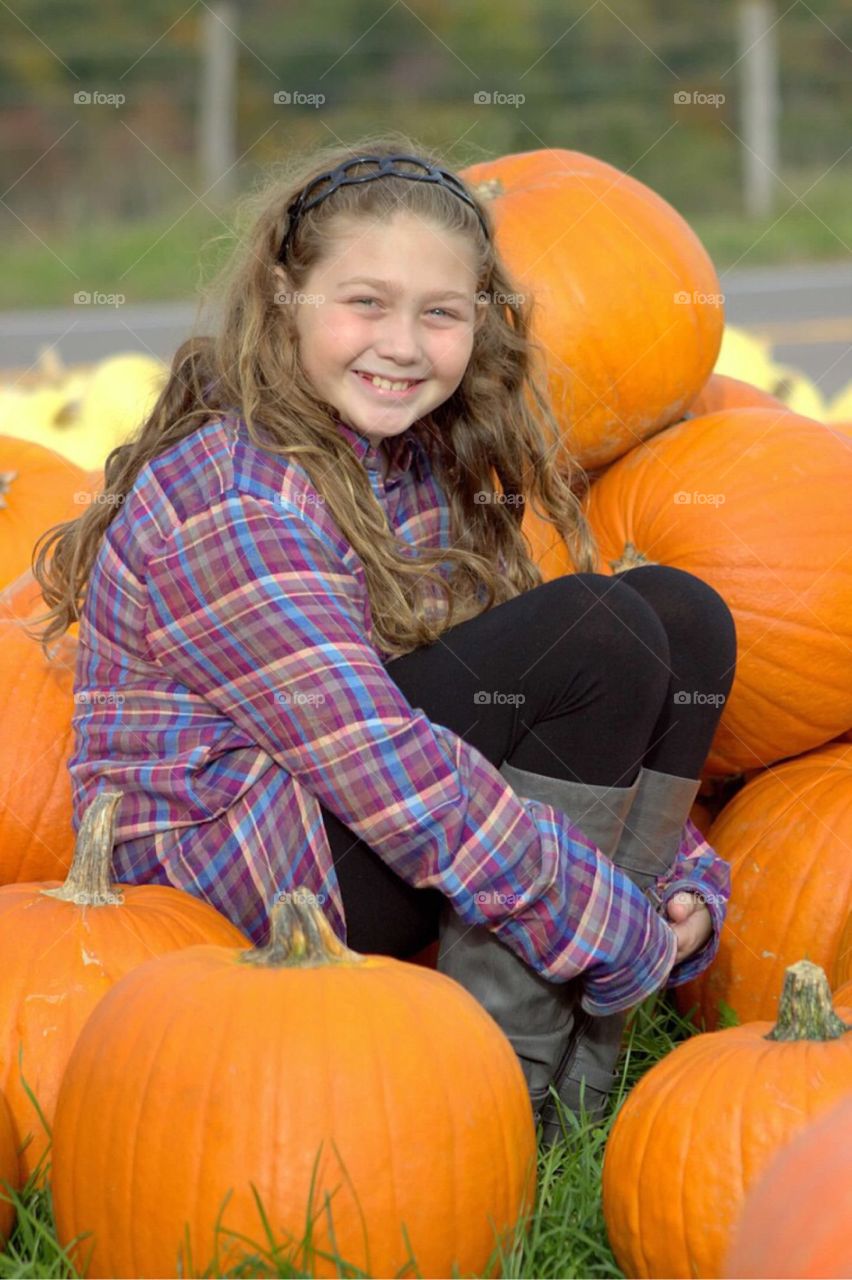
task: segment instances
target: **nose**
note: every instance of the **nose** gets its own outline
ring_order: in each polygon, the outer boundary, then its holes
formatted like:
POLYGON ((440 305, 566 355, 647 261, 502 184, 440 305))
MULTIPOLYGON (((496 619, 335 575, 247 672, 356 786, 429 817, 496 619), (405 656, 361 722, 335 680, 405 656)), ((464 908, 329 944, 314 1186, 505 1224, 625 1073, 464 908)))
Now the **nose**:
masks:
POLYGON ((417 319, 408 314, 390 311, 383 319, 380 331, 376 336, 375 347, 377 356, 381 359, 391 361, 402 366, 421 363, 421 345, 417 330, 417 319))

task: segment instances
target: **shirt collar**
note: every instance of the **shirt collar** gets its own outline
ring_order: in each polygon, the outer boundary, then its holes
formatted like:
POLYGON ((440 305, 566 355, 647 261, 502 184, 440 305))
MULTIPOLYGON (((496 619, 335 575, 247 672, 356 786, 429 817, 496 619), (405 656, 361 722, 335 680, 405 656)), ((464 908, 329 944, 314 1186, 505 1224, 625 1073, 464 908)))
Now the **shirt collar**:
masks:
MULTIPOLYGON (((386 483, 394 480, 413 467, 419 479, 424 479, 428 474, 428 458, 422 445, 409 428, 399 436, 388 441, 387 446, 389 461, 386 483)), ((336 424, 340 433, 352 446, 359 460, 366 463, 369 458, 375 458, 378 452, 378 446, 374 446, 368 438, 351 426, 338 419, 336 424)))
MULTIPOLYGON (((430 466, 426 450, 410 428, 388 442, 389 463, 386 483, 399 478, 407 471, 413 467, 419 480, 425 480, 430 474, 430 466)), ((340 433, 352 446, 359 460, 363 463, 367 462, 369 453, 377 460, 377 450, 368 438, 349 425, 338 419, 334 421, 340 433)), ((238 411, 234 410, 228 412, 228 417, 236 423, 238 433, 248 433, 244 421, 238 411)))

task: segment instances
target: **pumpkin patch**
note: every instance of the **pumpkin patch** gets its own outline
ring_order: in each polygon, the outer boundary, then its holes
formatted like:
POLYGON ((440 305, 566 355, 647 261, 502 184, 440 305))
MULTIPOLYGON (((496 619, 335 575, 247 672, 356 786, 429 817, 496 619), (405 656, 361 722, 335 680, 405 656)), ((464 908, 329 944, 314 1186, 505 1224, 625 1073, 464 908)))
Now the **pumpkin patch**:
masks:
MULTIPOLYGON (((37 537, 96 502, 106 456, 141 424, 164 388, 163 362, 127 352, 75 370, 46 355, 37 374, 0 389, 0 1061, 0 1186, 50 1185, 57 1238, 85 1277, 215 1275, 269 1244, 266 1225, 302 1275, 337 1276, 338 1257, 367 1275, 500 1275, 495 1249, 553 1212, 552 1187, 541 1178, 527 1089, 511 1044, 465 990, 436 971, 436 942, 402 962, 342 946, 311 896, 293 892, 270 906, 271 942, 258 949, 205 902, 167 886, 115 884, 110 865, 118 793, 101 791, 74 837, 69 772, 78 624, 46 656, 23 626, 45 607, 29 567, 37 537), (53 1143, 25 1088, 33 1089, 53 1143)), ((626 1276, 821 1275, 851 1265, 847 1247, 852 1069, 852 408, 849 388, 829 403, 807 378, 774 358, 769 340, 725 324, 719 277, 707 251, 681 214, 643 183, 596 157, 548 147, 473 164, 461 174, 488 208, 501 254, 517 288, 533 298, 533 354, 565 443, 589 475, 587 510, 605 575, 650 562, 685 568, 717 589, 735 616, 738 668, 690 817, 732 867, 732 899, 714 964, 661 1001, 661 1018, 696 1007, 696 1033, 647 1069, 610 1116, 601 1188, 611 1253, 626 1276)), ((527 502, 522 529, 545 582, 573 570, 560 533, 527 502)), ((584 1228, 569 1197, 557 1229, 581 1237, 584 1228)), ((14 1229, 14 1209, 0 1194, 0 1247, 14 1229)))
POLYGON ((132 968, 162 952, 203 942, 234 946, 248 945, 240 931, 206 902, 166 885, 113 885, 111 873, 114 821, 121 793, 101 791, 83 817, 70 872, 64 882, 13 883, 0 888, 0 970, 4 997, 0 1009, 0 1087, 10 1108, 17 1143, 22 1146, 21 1165, 24 1178, 34 1173, 46 1149, 46 1129, 26 1090, 30 1087, 47 1124, 51 1124, 59 1086, 68 1057, 87 1017, 111 986, 132 968))
MULTIPOLYGON (((300 1241, 310 1219, 315 1256, 304 1261, 313 1276, 335 1276, 334 1252, 372 1275, 398 1275, 412 1253, 423 1275, 482 1274, 496 1243, 532 1207, 535 1191, 535 1140, 532 1112, 521 1068, 508 1040, 472 996, 444 975, 383 956, 362 956, 341 945, 308 895, 292 894, 273 908, 269 946, 245 951, 224 945, 196 946, 142 965, 114 987, 87 1022, 68 1063, 56 1107, 53 1184, 59 1238, 66 1243, 83 1231, 93 1232, 86 1276, 193 1275, 214 1256, 217 1214, 224 1232, 260 1241, 265 1235, 255 1190, 278 1239, 300 1241)), ((221 1274, 230 1245, 221 1238, 217 1274, 221 1274)))
POLYGON ((849 905, 852 900, 852 745, 839 744, 806 753, 752 778, 728 803, 707 836, 714 849, 731 862, 731 898, 718 953, 712 965, 697 978, 675 990, 676 1001, 683 1013, 697 1005, 697 1017, 707 1029, 717 1029, 723 1005, 733 1010, 741 1022, 775 1017, 784 969, 803 954, 824 968, 838 986, 848 970, 849 905))
POLYGON ((744 408, 716 412, 667 429, 618 460, 591 488, 587 512, 600 547, 602 572, 619 572, 644 563, 661 563, 688 570, 714 587, 730 607, 736 625, 738 653, 735 679, 705 766, 706 774, 722 776, 769 765, 818 746, 844 731, 852 721, 852 506, 852 451, 824 425, 791 413, 767 408, 744 408))
POLYGON ((679 1045, 645 1075, 626 1100, 611 1131, 604 1160, 602 1198, 609 1240, 624 1274, 637 1277, 719 1277, 748 1190, 781 1147, 848 1094, 852 1075, 852 1007, 833 1007, 827 981, 821 968, 801 960, 787 969, 776 1022, 756 1021, 697 1036, 679 1045))

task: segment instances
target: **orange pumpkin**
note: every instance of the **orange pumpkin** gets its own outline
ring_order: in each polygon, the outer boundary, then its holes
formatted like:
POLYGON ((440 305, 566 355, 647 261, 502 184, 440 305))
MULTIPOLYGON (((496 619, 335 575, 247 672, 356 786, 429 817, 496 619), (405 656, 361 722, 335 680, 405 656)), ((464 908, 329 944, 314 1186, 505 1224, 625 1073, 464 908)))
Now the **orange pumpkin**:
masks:
POLYGON ((566 543, 554 525, 535 514, 531 504, 527 502, 522 524, 522 531, 529 541, 532 561, 540 568, 544 582, 574 572, 574 566, 566 543))
POLYGON ((846 1005, 852 1008, 852 979, 837 988, 833 997, 837 1005, 846 1005))
POLYGON ((0 969, 4 995, 0 1007, 0 1086, 12 1111, 19 1146, 33 1135, 20 1159, 25 1180, 36 1168, 47 1146, 44 1129, 21 1081, 21 1071, 49 1125, 52 1121, 60 1080, 73 1044, 92 1009, 118 979, 151 956, 202 942, 249 946, 245 936, 207 902, 166 885, 112 885, 110 877, 115 811, 121 792, 100 792, 84 816, 78 836, 73 866, 63 885, 56 882, 13 884, 0 888, 0 969))
POLYGON ((8 585, 30 566, 35 543, 43 532, 57 524, 80 516, 85 508, 82 502, 90 497, 89 477, 80 467, 40 444, 7 436, 0 436, 0 589, 8 585))
POLYGON ((786 1280, 808 1277, 852 1277, 852 1162, 849 1154, 852 1147, 852 1093, 779 1150, 748 1194, 722 1274, 734 1280, 744 1277, 786 1280))
MULTIPOLYGON (((285 894, 272 913, 270 945, 244 952, 221 946, 196 947, 147 963, 116 985, 91 1016, 68 1063, 56 1110, 53 1150, 53 1193, 58 1236, 66 1247, 79 1232, 93 1232, 74 1257, 90 1276, 198 1275, 215 1253, 214 1228, 220 1210, 223 1231, 269 1247, 258 1201, 279 1244, 302 1241, 309 1218, 316 1258, 305 1260, 306 1275, 338 1276, 329 1249, 373 1276, 409 1274, 409 1255, 425 1276, 494 1274, 491 1253, 534 1204, 537 1142, 523 1071, 508 1039, 471 995, 445 975, 380 955, 361 956, 342 946, 309 895, 285 894)), ((215 1275, 233 1264, 221 1252, 242 1247, 221 1237, 215 1275)))
POLYGON ((741 1022, 774 1017, 785 968, 803 954, 836 977, 835 965, 852 896, 852 745, 836 745, 819 749, 765 771, 744 786, 725 807, 708 834, 711 846, 731 863, 731 897, 716 959, 695 980, 674 989, 676 1003, 684 1013, 697 1004, 697 1023, 712 1029, 718 1027, 720 1001, 733 1008, 741 1022))
POLYGON ((15 1131, 11 1114, 5 1098, 0 1092, 0 1250, 4 1247, 12 1231, 15 1220, 15 1208, 11 1201, 5 1194, 8 1188, 18 1192, 21 1186, 20 1171, 15 1131))
POLYGON ((674 426, 621 458, 590 489, 588 515, 601 550, 601 571, 621 571, 643 563, 669 564, 691 572, 714 587, 732 610, 737 630, 738 653, 735 680, 705 766, 706 775, 734 774, 793 756, 828 741, 852 724, 852 513, 852 453, 837 434, 811 420, 786 411, 753 408, 715 413, 674 426))
POLYGON ((852 897, 848 904, 848 912, 837 943, 834 965, 832 972, 832 979, 835 986, 852 981, 852 897))
POLYGON ((622 1272, 631 1277, 718 1277, 747 1192, 783 1145, 849 1093, 852 1065, 852 1007, 833 1009, 827 981, 820 967, 801 960, 787 970, 776 1026, 766 1020, 696 1036, 679 1045, 644 1075, 619 1110, 607 1143, 602 1176, 602 1204, 610 1244, 622 1272))
POLYGON ((5 593, 0 615, 0 724, 14 727, 14 732, 4 733, 0 752, 0 884, 62 878, 70 866, 73 849, 71 782, 66 763, 73 750, 72 718, 74 673, 77 651, 77 639, 68 632, 52 649, 48 660, 40 644, 23 629, 19 616, 30 617, 31 587, 25 582, 15 596, 5 593))
POLYGON ((706 838, 713 821, 712 813, 708 804, 697 799, 693 804, 689 816, 691 820, 706 838))
POLYGON ((540 347, 550 400, 570 448, 586 468, 596 467, 627 452, 635 443, 679 419, 709 377, 720 349, 724 318, 721 289, 713 264, 694 232, 672 206, 641 182, 599 159, 573 151, 547 148, 474 164, 460 174, 490 209, 499 251, 519 289, 534 298, 533 337, 540 347))
POLYGON ((749 383, 727 375, 714 373, 689 406, 688 411, 690 417, 698 417, 711 413, 734 408, 763 407, 785 410, 786 406, 783 402, 769 393, 749 383))

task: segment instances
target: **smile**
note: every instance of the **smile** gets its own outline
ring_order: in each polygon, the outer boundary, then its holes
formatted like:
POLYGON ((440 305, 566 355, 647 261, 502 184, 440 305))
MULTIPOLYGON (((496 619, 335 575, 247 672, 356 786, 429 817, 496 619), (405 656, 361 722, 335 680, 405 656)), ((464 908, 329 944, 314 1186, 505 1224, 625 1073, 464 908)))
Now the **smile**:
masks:
POLYGON ((375 393, 383 397, 402 398, 411 395, 424 380, 392 380, 372 375, 366 374, 361 371, 354 371, 359 380, 367 386, 375 393))

